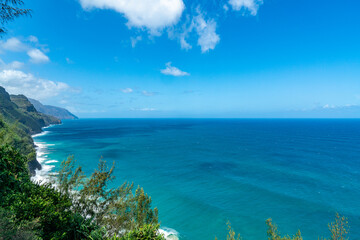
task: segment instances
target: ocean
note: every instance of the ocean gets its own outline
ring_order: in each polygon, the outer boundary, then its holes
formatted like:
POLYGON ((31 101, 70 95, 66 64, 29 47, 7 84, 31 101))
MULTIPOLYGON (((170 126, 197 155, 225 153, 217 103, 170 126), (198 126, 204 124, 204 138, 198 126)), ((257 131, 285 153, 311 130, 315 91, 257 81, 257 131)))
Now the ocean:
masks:
POLYGON ((111 165, 114 161, 116 166, 114 186, 120 185, 125 181, 134 182, 135 186, 140 185, 152 198, 154 206, 158 207, 162 230, 177 236, 180 240, 189 240, 226 239, 227 229, 226 223, 230 220, 232 228, 246 240, 266 239, 266 219, 272 218, 282 234, 294 235, 299 228, 305 239, 317 239, 322 236, 328 237, 329 233, 327 224, 333 220, 336 212, 348 217, 350 228, 350 239, 360 239, 360 120, 351 119, 165 119, 82 119, 70 121, 44 129, 44 133, 34 137, 38 150, 38 158, 44 167, 35 178, 42 179, 59 168, 60 162, 71 154, 89 175, 97 166, 99 158, 103 157, 111 165))

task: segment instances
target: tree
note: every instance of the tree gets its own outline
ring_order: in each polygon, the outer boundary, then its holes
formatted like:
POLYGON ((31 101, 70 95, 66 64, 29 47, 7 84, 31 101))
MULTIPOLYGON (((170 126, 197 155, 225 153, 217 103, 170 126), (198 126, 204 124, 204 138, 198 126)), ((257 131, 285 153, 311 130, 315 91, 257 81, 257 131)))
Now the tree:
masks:
POLYGON ((281 237, 280 233, 277 228, 276 224, 274 224, 272 223, 272 219, 268 219, 266 220, 266 224, 268 227, 267 233, 268 237, 268 240, 302 240, 302 238, 300 230, 298 230, 296 234, 292 237, 288 236, 288 235, 284 237, 281 237))
POLYGON ((137 239, 146 240, 165 240, 164 236, 161 234, 159 234, 159 225, 148 225, 148 224, 131 231, 121 238, 120 239, 115 237, 110 239, 111 240, 133 240, 137 239))
MULTIPOLYGON (((349 227, 347 218, 343 217, 345 216, 340 216, 337 212, 335 216, 335 221, 329 224, 328 227, 330 232, 330 236, 329 240, 348 240, 348 238, 347 236, 349 232, 349 227)), ((326 238, 322 240, 327 240, 326 238)))
POLYGON ((128 232, 140 228, 145 225, 156 225, 158 222, 158 212, 156 208, 151 209, 151 198, 146 194, 142 188, 138 187, 134 195, 133 190, 133 185, 126 182, 116 188, 110 188, 109 183, 114 180, 113 172, 114 170, 114 165, 110 168, 107 167, 106 161, 100 159, 98 167, 89 178, 85 176, 81 168, 76 166, 76 162, 73 157, 69 157, 67 160, 62 162, 60 172, 59 170, 55 184, 60 192, 72 199, 72 210, 76 213, 81 215, 85 218, 90 220, 97 225, 105 227, 107 236, 118 235, 123 235, 128 232))
MULTIPOLYGON (((227 227, 228 231, 227 240, 242 240, 241 236, 240 235, 239 233, 237 236, 237 238, 235 238, 236 233, 235 232, 232 228, 231 225, 230 221, 227 222, 227 227)), ((217 240, 217 237, 215 237, 215 240, 217 240)))
POLYGON ((30 16, 31 14, 31 9, 25 9, 20 7, 24 5, 24 3, 22 0, 0 0, 0 4, 1 8, 0 13, 0 34, 7 32, 4 26, 4 25, 9 22, 21 16, 30 16))

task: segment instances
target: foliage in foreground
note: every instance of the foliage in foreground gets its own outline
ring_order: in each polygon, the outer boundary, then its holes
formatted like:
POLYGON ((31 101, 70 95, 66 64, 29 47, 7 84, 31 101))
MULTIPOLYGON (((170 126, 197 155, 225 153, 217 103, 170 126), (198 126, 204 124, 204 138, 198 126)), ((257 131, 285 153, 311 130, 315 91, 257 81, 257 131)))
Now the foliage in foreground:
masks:
POLYGON ((90 219, 98 225, 104 226, 110 235, 119 234, 119 228, 123 232, 127 232, 141 227, 146 224, 158 224, 158 213, 157 208, 151 209, 151 198, 146 194, 142 188, 138 187, 133 195, 133 185, 126 182, 118 188, 109 188, 109 183, 115 178, 112 174, 114 170, 114 164, 111 168, 107 168, 106 162, 100 158, 97 170, 89 177, 86 177, 80 167, 76 167, 76 163, 72 157, 70 157, 62 163, 62 167, 57 176, 56 183, 60 192, 72 200, 72 211, 90 219))
POLYGON ((14 19, 24 15, 30 15, 32 10, 28 9, 24 9, 20 7, 25 3, 21 0, 1 0, 0 3, 0 8, 1 6, 0 13, 0 34, 7 32, 4 26, 7 22, 13 21, 14 19))
POLYGON ((100 161, 99 168, 87 180, 79 167, 74 170, 74 161, 70 159, 64 163, 59 175, 58 188, 49 183, 39 184, 31 182, 27 166, 27 159, 11 147, 7 146, 0 146, 0 239, 25 239, 25 235, 30 239, 90 239, 94 240, 109 239, 113 236, 120 239, 129 236, 143 235, 150 239, 159 240, 164 238, 157 233, 157 209, 151 210, 151 198, 146 195, 142 189, 138 188, 134 195, 132 191, 132 185, 125 184, 118 188, 108 190, 108 182, 113 179, 112 173, 114 168, 108 169, 104 161, 100 161))
MULTIPOLYGON (((337 213, 335 216, 335 218, 334 222, 330 223, 328 226, 330 233, 330 238, 320 238, 323 240, 348 240, 349 227, 347 218, 343 216, 341 216, 337 213)), ((268 240, 303 240, 300 230, 298 230, 296 234, 292 237, 288 235, 282 237, 278 229, 277 225, 272 222, 272 219, 267 219, 266 222, 267 228, 267 232, 268 240)), ((237 238, 235 238, 236 234, 234 230, 231 228, 230 222, 227 223, 228 229, 228 234, 226 239, 229 240, 242 240, 242 239, 239 233, 237 236, 237 238)), ((217 238, 214 239, 217 240, 217 238)))

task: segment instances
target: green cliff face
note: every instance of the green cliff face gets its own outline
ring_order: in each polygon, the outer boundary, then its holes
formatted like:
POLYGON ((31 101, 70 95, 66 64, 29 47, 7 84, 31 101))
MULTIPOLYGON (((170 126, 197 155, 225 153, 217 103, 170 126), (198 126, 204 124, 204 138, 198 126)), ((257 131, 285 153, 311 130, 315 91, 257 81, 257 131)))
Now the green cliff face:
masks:
POLYGON ((33 141, 31 137, 31 134, 41 133, 41 128, 51 124, 61 124, 60 119, 37 112, 35 108, 24 95, 9 95, 3 87, 0 87, 0 144, 3 145, 7 144, 14 147, 19 150, 21 154, 27 156, 29 163, 28 163, 30 172, 34 174, 36 169, 41 169, 41 165, 36 160, 36 154, 33 141))
POLYGON ((60 124, 61 122, 60 120, 52 116, 49 116, 38 112, 28 99, 23 95, 10 95, 10 100, 17 106, 16 110, 21 113, 21 115, 17 120, 22 123, 29 128, 30 128, 30 133, 32 134, 41 132, 41 128, 47 126, 51 124, 60 124))

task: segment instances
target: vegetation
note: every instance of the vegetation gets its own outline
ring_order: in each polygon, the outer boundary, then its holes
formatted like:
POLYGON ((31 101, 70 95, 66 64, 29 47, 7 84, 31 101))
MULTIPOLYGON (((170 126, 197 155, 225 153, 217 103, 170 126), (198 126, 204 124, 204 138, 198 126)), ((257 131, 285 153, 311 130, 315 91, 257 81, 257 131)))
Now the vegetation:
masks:
POLYGON ((267 219, 266 222, 266 224, 268 228, 267 232, 268 238, 268 240, 302 240, 302 238, 300 230, 298 230, 296 234, 292 237, 288 236, 288 235, 284 237, 281 237, 280 233, 277 228, 276 224, 274 224, 272 223, 272 219, 267 219))
POLYGON ((20 7, 25 3, 21 0, 1 0, 0 3, 1 8, 0 13, 0 34, 7 32, 4 25, 9 22, 21 16, 28 16, 31 14, 31 10, 22 8, 20 7))
POLYGON ((54 117, 39 113, 36 110, 26 97, 22 95, 9 95, 4 88, 0 87, 0 144, 2 145, 7 144, 15 148, 20 151, 20 153, 27 157, 29 163, 28 163, 31 174, 35 174, 35 169, 41 169, 41 165, 36 160, 36 154, 33 141, 30 134, 41 133, 41 128, 50 124, 59 124, 61 121, 54 117))
MULTIPOLYGON (((114 166, 108 168, 105 161, 101 159, 97 170, 89 177, 85 176, 81 168, 76 166, 75 160, 71 157, 62 163, 62 167, 53 183, 38 184, 31 181, 27 162, 36 161, 36 156, 33 142, 30 134, 41 132, 41 128, 47 125, 60 122, 58 119, 38 112, 24 95, 11 96, 0 86, 0 239, 25 240, 57 239, 124 240, 164 240, 163 236, 159 234, 158 211, 151 208, 151 199, 140 186, 133 193, 133 184, 126 183, 116 188, 109 188, 109 184, 114 178, 113 174, 114 166)), ((0 34, 7 32, 4 25, 18 17, 31 14, 31 10, 22 8, 23 0, 0 0, 0 34)), ((329 224, 330 237, 322 240, 347 240, 349 229, 348 222, 345 217, 336 214, 335 221, 329 224)), ((268 228, 267 232, 268 240, 302 240, 301 231, 297 232, 293 237, 287 236, 282 237, 276 225, 269 218, 266 222, 268 228)), ((76 118, 75 116, 61 109, 48 106, 39 106, 49 108, 44 110, 64 115, 70 118, 76 118)), ((241 240, 241 235, 236 235, 229 222, 227 240, 241 240)))
POLYGON ((156 209, 151 209, 151 199, 139 187, 133 195, 132 190, 132 185, 125 184, 115 189, 108 189, 108 184, 113 178, 112 174, 114 167, 108 169, 105 162, 101 159, 98 169, 87 179, 82 173, 81 168, 75 168, 75 161, 71 158, 64 162, 57 181, 58 187, 50 183, 38 184, 31 181, 26 164, 28 160, 10 146, 0 146, 0 166, 1 170, 0 177, 0 227, 7 230, 0 232, 0 239, 20 239, 22 235, 30 236, 34 239, 149 239, 160 240, 164 239, 157 231, 159 227, 156 209), (132 238, 140 235, 145 238, 132 238), (11 235, 15 238, 7 238, 11 235))
POLYGON ((17 149, 19 149, 20 153, 27 157, 29 161, 30 160, 34 160, 36 156, 35 150, 34 148, 33 141, 30 135, 26 133, 23 129, 19 127, 19 123, 18 122, 10 123, 5 122, 2 116, 0 114, 0 141, 3 145, 8 144, 6 145, 12 146, 17 149))
POLYGON ((346 218, 343 216, 341 216, 337 213, 335 217, 335 221, 329 224, 328 227, 330 231, 330 237, 329 239, 323 238, 323 240, 348 240, 348 238, 347 236, 349 232, 349 227, 347 218, 346 218))
MULTIPOLYGON (((330 233, 330 238, 320 238, 323 240, 348 240, 347 236, 349 232, 348 219, 343 216, 341 216, 337 213, 335 217, 335 221, 333 222, 328 225, 330 233)), ((266 222, 267 228, 267 232, 268 240, 303 240, 300 230, 298 230, 296 234, 292 237, 288 235, 282 237, 277 227, 277 225, 272 222, 272 219, 267 219, 266 222)), ((226 239, 229 240, 240 240, 242 239, 239 233, 236 239, 235 237, 236 233, 235 232, 231 227, 230 222, 227 223, 228 229, 228 234, 226 239)), ((217 238, 214 239, 217 240, 217 238)))
MULTIPOLYGON (((109 184, 114 180, 114 164, 109 168, 104 160, 100 159, 98 167, 90 176, 86 176, 72 156, 61 163, 61 169, 51 183, 35 183, 31 181, 28 166, 28 161, 35 158, 36 154, 30 133, 34 132, 37 128, 56 120, 50 117, 39 114, 24 95, 10 96, 0 86, 0 212, 0 239, 55 239, 128 240, 164 240, 164 236, 159 234, 158 212, 156 208, 151 207, 151 199, 139 186, 134 192, 134 185, 126 182, 117 188, 111 188, 109 184)), ((330 236, 321 240, 347 240, 349 229, 347 219, 337 214, 334 222, 329 224, 330 236)), ((276 225, 269 218, 266 222, 268 228, 267 232, 268 240, 303 240, 299 230, 294 236, 281 236, 276 225)), ((227 240, 242 240, 240 234, 236 235, 229 222, 227 240)))
POLYGON ((88 179, 83 173, 81 167, 76 167, 76 163, 72 157, 70 157, 62 163, 62 168, 57 176, 56 183, 60 192, 71 199, 73 204, 72 209, 75 213, 88 218, 98 225, 104 226, 107 231, 108 235, 119 234, 119 229, 125 232, 141 228, 145 224, 158 224, 158 216, 157 209, 151 209, 151 198, 146 194, 142 188, 138 187, 133 195, 133 184, 125 183, 119 187, 115 188, 109 188, 108 185, 114 178, 112 174, 114 169, 114 164, 109 170, 104 160, 100 159, 98 168, 88 179))
POLYGON ((12 102, 16 104, 19 110, 20 111, 25 115, 29 115, 33 119, 42 127, 47 126, 51 124, 58 124, 62 122, 57 118, 52 115, 47 115, 37 111, 33 104, 32 104, 28 98, 23 95, 10 95, 10 98, 12 102))
MULTIPOLYGON (((239 233, 235 239, 236 232, 235 234, 235 231, 232 229, 231 224, 228 220, 227 224, 228 232, 227 238, 225 239, 230 240, 242 240, 242 239, 240 234, 239 233)), ((215 240, 217 240, 217 237, 215 237, 215 240)))
POLYGON ((71 157, 62 163, 62 167, 53 183, 35 183, 31 181, 27 162, 36 161, 36 154, 31 134, 40 132, 42 127, 52 123, 59 123, 58 119, 38 112, 24 95, 10 95, 0 86, 0 224, 0 239, 119 239, 150 239, 158 240, 165 239, 158 232, 159 227, 157 209, 151 209, 151 199, 140 186, 134 191, 133 184, 124 183, 121 187, 109 188, 109 184, 114 178, 113 174, 114 166, 108 168, 105 161, 101 159, 97 170, 89 177, 85 176, 81 168, 76 166, 75 160, 71 157))

